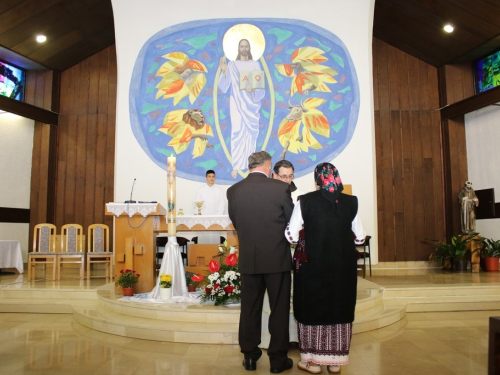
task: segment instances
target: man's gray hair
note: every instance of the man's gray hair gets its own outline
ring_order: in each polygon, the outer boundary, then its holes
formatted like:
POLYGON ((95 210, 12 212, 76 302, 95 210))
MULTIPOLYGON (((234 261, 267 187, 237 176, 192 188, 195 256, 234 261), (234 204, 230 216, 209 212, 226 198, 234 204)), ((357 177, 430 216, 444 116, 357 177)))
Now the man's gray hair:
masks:
POLYGON ((259 151, 261 152, 256 152, 252 154, 248 157, 248 169, 253 169, 259 166, 263 166, 267 161, 271 161, 272 159, 271 155, 265 151, 259 151))
POLYGON ((292 168, 293 172, 294 171, 294 167, 292 163, 287 160, 280 160, 275 164, 273 169, 274 173, 279 174, 279 171, 281 167, 288 168, 292 168))

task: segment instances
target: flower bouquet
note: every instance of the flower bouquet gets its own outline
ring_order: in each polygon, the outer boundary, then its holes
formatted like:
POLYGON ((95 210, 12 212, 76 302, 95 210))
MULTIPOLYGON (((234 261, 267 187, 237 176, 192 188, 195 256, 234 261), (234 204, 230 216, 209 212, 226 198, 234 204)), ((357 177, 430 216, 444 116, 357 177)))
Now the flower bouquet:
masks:
POLYGON ((209 267, 211 274, 205 277, 206 283, 205 289, 202 292, 201 299, 203 302, 210 301, 214 301, 216 306, 226 304, 229 300, 237 302, 240 301, 241 285, 241 276, 238 270, 238 265, 237 248, 233 246, 228 247, 226 240, 223 244, 219 245, 219 252, 217 255, 220 259, 220 264, 212 259, 209 263, 209 267))

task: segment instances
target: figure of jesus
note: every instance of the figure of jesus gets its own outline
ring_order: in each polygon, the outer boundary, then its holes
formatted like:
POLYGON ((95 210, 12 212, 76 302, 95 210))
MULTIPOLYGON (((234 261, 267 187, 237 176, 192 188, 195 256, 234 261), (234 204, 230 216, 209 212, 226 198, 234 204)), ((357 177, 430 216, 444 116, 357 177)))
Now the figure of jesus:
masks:
POLYGON ((242 170, 247 168, 248 160, 248 156, 256 151, 257 138, 259 133, 261 101, 265 95, 265 89, 253 89, 249 83, 244 90, 240 90, 240 72, 245 71, 262 70, 260 63, 257 61, 253 61, 249 41, 245 39, 241 39, 238 46, 238 54, 235 61, 227 61, 226 56, 221 57, 220 62, 221 74, 218 86, 221 91, 225 94, 231 87, 230 104, 231 138, 232 178, 236 178, 238 170, 242 170))

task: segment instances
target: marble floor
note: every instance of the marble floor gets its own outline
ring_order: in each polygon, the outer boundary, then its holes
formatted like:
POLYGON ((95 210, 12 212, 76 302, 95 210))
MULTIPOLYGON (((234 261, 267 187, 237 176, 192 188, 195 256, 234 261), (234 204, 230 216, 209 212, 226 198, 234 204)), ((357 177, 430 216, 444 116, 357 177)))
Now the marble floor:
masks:
MULTIPOLYGON (((242 358, 237 345, 176 344, 119 337, 91 330, 74 322, 71 314, 38 314, 34 313, 0 313, 0 374, 145 374, 247 374, 241 364, 242 358)), ((353 336, 349 364, 342 369, 342 374, 385 375, 418 374, 459 375, 478 375, 487 374, 488 320, 490 316, 500 316, 500 311, 472 311, 470 312, 408 313, 404 320, 387 327, 353 336)), ((367 279, 383 286, 445 284, 488 284, 499 283, 499 275, 490 273, 468 274, 443 273, 439 270, 426 270, 415 274, 402 270, 390 275, 381 270, 374 270, 373 277, 367 279)), ((82 281, 75 278, 58 281, 39 280, 28 284, 24 275, 0 275, 0 287, 65 288, 94 288, 105 283, 106 279, 94 279, 82 281)), ((306 374, 295 367, 300 355, 297 348, 291 347, 289 354, 294 361, 294 368, 283 374, 306 374)), ((256 374, 269 374, 269 362, 264 355, 258 363, 256 374)))

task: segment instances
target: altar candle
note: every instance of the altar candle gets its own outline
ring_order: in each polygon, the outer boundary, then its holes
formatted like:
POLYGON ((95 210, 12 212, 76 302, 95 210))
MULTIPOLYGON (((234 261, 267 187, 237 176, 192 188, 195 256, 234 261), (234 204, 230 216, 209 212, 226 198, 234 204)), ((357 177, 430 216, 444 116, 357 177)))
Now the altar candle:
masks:
POLYGON ((176 157, 172 155, 167 158, 167 185, 168 213, 167 217, 168 225, 168 236, 176 236, 176 172, 176 157))

